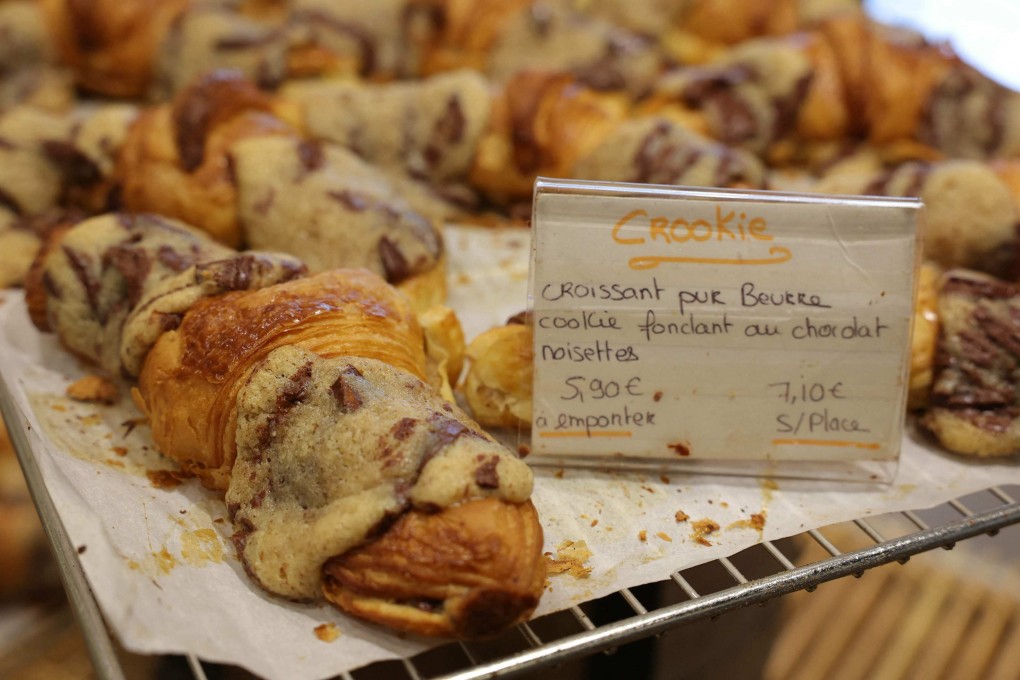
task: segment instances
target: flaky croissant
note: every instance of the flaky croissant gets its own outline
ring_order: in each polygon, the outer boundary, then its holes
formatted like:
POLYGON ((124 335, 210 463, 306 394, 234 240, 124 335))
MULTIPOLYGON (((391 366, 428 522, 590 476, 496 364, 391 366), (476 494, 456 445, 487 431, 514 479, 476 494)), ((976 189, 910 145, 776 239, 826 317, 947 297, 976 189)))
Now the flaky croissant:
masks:
POLYGON ((765 38, 744 42, 710 63, 698 68, 680 69, 659 79, 655 99, 679 102, 706 115, 712 136, 729 144, 742 146, 761 154, 775 154, 777 144, 855 136, 880 146, 906 140, 927 146, 947 156, 970 158, 1015 157, 1020 153, 1020 130, 1015 123, 1020 96, 975 71, 943 48, 925 43, 919 36, 895 31, 858 15, 832 17, 811 31, 780 38, 765 38))
POLYGON ((137 212, 153 212, 181 219, 204 230, 226 245, 289 252, 301 258, 314 272, 339 267, 366 267, 407 290, 423 311, 446 296, 442 241, 435 214, 428 214, 433 204, 423 191, 416 194, 398 190, 399 181, 372 166, 343 146, 303 137, 298 106, 262 92, 254 84, 233 71, 213 71, 181 92, 172 102, 146 110, 132 128, 119 155, 118 173, 124 209, 137 212))
POLYGON ((1012 278, 1018 273, 1017 225, 1020 221, 1020 185, 1010 183, 1008 174, 1012 164, 991 164, 974 160, 946 160, 934 162, 916 161, 898 164, 890 168, 850 168, 826 174, 811 186, 810 190, 825 194, 842 194, 919 197, 925 201, 925 220, 920 234, 924 257, 945 269, 960 267, 982 271, 1001 277, 1012 278))
POLYGON ((489 329, 475 337, 468 346, 466 355, 469 362, 469 369, 460 388, 470 412, 483 425, 497 427, 517 427, 530 428, 532 419, 533 335, 531 326, 523 318, 515 317, 506 324, 489 329))
POLYGON ((80 86, 90 92, 116 97, 165 99, 205 72, 218 68, 235 69, 268 86, 279 83, 288 74, 290 43, 287 33, 281 29, 284 13, 270 3, 249 0, 236 3, 206 3, 189 0, 98 0, 86 2, 67 0, 40 0, 45 22, 60 60, 72 70, 80 86))
POLYGON ((542 531, 530 499, 532 476, 527 466, 488 435, 424 379, 429 371, 423 334, 407 297, 367 270, 334 270, 307 277, 295 259, 270 253, 235 253, 182 224, 155 217, 113 215, 93 218, 54 236, 34 268, 27 291, 38 325, 57 331, 63 343, 76 354, 138 381, 132 397, 150 421, 155 446, 211 488, 223 492, 235 529, 233 538, 246 573, 266 591, 297 601, 324 598, 357 616, 410 632, 471 638, 492 635, 531 614, 545 584, 542 531))
POLYGON ((679 118, 668 112, 647 114, 631 110, 628 99, 618 93, 600 92, 584 86, 573 77, 563 73, 530 71, 517 74, 495 99, 491 123, 481 139, 470 177, 473 184, 494 200, 507 203, 530 197, 537 176, 596 180, 698 185, 764 187, 766 179, 764 166, 747 151, 732 149, 704 137, 695 130, 699 119, 679 118))

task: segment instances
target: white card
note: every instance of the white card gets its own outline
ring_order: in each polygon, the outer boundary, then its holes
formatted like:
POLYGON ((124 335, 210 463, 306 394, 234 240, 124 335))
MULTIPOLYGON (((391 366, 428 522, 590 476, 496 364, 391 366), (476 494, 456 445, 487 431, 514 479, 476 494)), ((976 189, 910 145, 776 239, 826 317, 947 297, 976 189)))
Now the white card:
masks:
POLYGON ((586 182, 538 180, 534 201, 531 305, 535 332, 534 415, 531 450, 536 456, 611 457, 615 459, 763 461, 896 461, 902 436, 921 202, 911 199, 833 197, 586 182))

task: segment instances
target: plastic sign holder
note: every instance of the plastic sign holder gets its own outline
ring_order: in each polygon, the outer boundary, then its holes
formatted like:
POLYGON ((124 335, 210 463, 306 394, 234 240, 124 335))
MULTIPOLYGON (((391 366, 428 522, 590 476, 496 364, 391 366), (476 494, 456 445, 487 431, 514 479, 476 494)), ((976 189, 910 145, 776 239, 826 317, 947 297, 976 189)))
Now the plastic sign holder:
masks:
POLYGON ((532 463, 600 468, 663 469, 887 482, 894 476, 903 435, 922 203, 914 199, 829 196, 539 179, 534 190, 530 302, 534 327, 534 410, 531 438, 532 463))

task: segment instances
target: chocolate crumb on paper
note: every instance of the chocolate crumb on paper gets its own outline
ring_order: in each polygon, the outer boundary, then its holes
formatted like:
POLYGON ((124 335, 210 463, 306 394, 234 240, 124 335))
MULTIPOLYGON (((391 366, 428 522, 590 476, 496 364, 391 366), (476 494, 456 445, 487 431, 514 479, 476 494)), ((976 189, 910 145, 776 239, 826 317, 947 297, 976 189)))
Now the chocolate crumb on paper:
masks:
POLYGON ((593 568, 584 565, 588 559, 592 557, 592 553, 583 540, 575 541, 565 540, 557 546, 556 558, 552 557, 551 553, 545 553, 547 568, 547 572, 549 576, 565 573, 577 578, 588 578, 593 568))
POLYGON ((67 396, 74 400, 83 402, 104 404, 109 405, 115 403, 119 397, 119 391, 116 385, 106 379, 96 375, 88 375, 70 384, 66 390, 67 396))
POLYGON ((692 528, 691 539, 697 543, 705 546, 709 546, 713 545, 706 537, 714 533, 720 529, 720 525, 713 520, 706 518, 697 521, 692 524, 692 528))

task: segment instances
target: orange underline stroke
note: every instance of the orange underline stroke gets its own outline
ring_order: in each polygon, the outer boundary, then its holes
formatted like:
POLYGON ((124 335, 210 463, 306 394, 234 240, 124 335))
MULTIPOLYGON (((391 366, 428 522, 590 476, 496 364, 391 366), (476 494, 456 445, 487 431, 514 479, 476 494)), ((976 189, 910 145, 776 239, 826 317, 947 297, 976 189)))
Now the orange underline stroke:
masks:
POLYGON ((754 259, 732 258, 669 257, 665 256, 639 256, 631 258, 628 263, 630 268, 636 270, 643 270, 656 268, 663 263, 684 263, 730 265, 762 265, 779 264, 792 259, 792 253, 788 248, 781 246, 774 246, 769 249, 769 254, 778 256, 771 258, 754 259))
POLYGON ((632 437, 632 431, 557 431, 553 432, 547 431, 539 432, 539 436, 545 438, 558 438, 581 437, 587 438, 592 437, 632 437))
POLYGON ((773 445, 807 445, 822 446, 845 447, 852 447, 873 450, 881 449, 881 443, 876 443, 845 441, 819 440, 813 439, 772 439, 773 445))

